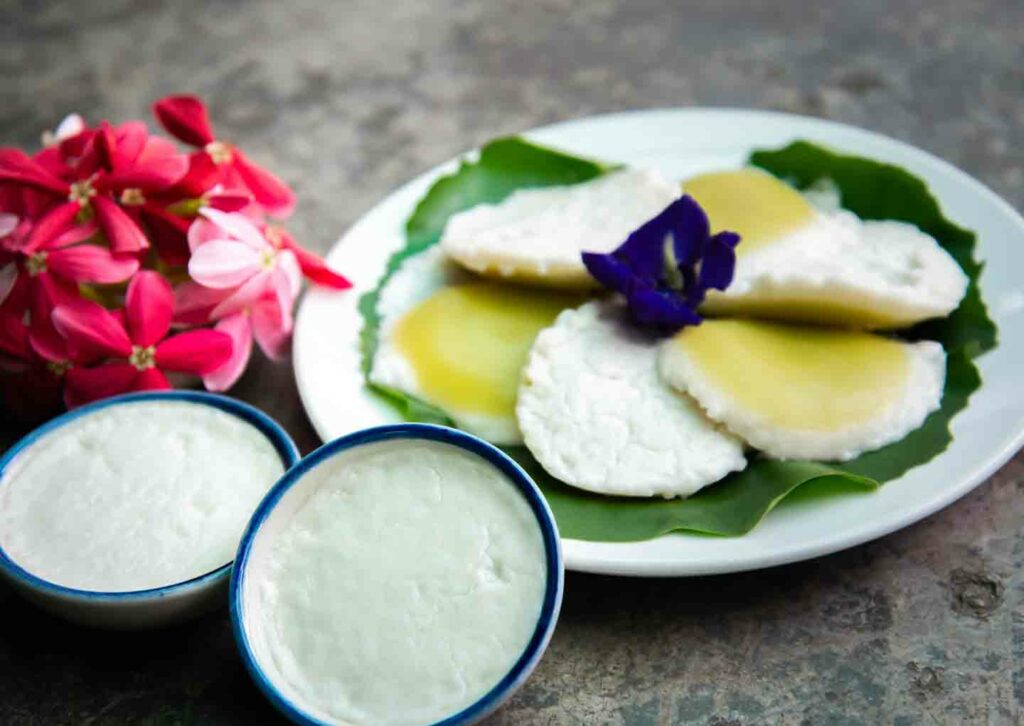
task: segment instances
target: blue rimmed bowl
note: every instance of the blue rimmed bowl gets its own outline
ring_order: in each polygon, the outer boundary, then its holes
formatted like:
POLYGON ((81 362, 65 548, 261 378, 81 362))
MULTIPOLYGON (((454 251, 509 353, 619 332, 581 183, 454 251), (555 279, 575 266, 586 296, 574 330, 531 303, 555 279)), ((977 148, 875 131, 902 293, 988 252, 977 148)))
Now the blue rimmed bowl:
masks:
POLYGON ((447 427, 424 424, 398 424, 365 429, 329 442, 300 461, 270 490, 258 508, 242 538, 236 558, 229 593, 229 607, 235 638, 245 665, 256 684, 277 709, 293 722, 305 726, 329 726, 292 699, 275 681, 271 670, 261 664, 252 645, 254 608, 248 608, 246 579, 254 559, 254 544, 263 537, 273 537, 273 527, 266 527, 276 516, 287 517, 286 507, 279 507, 290 492, 303 499, 312 492, 300 490, 306 474, 323 462, 343 453, 364 445, 397 440, 423 440, 451 444, 479 457, 496 468, 525 498, 540 527, 544 548, 547 572, 543 601, 537 624, 524 650, 511 668, 490 691, 466 708, 437 722, 437 726, 461 726, 478 722, 497 709, 523 684, 538 664, 554 630, 561 604, 564 584, 564 568, 558 532, 552 513, 536 485, 525 471, 502 451, 475 436, 447 427))
MULTIPOLYGON (((224 603, 232 566, 230 561, 211 571, 191 579, 154 588, 120 592, 105 592, 66 587, 41 578, 17 564, 0 548, 0 575, 27 599, 49 612, 70 621, 95 627, 123 630, 151 628, 172 624, 211 610, 224 603)), ((17 442, 0 457, 0 483, 6 470, 19 455, 45 436, 82 417, 106 408, 147 401, 177 401, 216 408, 241 419, 256 428, 274 445, 286 472, 300 459, 295 444, 279 424, 258 409, 229 397, 202 392, 175 390, 122 395, 81 407, 51 420, 17 442)))

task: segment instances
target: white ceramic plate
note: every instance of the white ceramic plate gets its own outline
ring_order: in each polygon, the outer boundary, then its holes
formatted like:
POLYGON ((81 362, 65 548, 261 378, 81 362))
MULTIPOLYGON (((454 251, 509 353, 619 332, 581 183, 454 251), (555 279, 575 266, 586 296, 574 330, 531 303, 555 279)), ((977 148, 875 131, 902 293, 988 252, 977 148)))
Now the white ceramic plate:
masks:
MULTIPOLYGON (((807 559, 856 545, 902 528, 953 502, 989 477, 1024 444, 1024 378, 1019 373, 1024 354, 1024 286, 1019 281, 1024 265, 1024 220, 1010 206, 978 182, 940 159, 903 143, 867 131, 817 119, 761 111, 710 109, 670 109, 607 115, 563 123, 527 132, 527 138, 574 153, 631 165, 653 167, 674 178, 741 165, 754 148, 776 148, 796 139, 807 139, 844 151, 897 164, 926 179, 950 219, 979 233, 978 256, 987 263, 981 278, 982 292, 1001 333, 999 346, 978 361, 984 384, 953 423, 954 442, 942 455, 872 493, 786 506, 769 514, 753 532, 739 538, 713 538, 674 534, 638 543, 603 543, 563 540, 566 568, 583 571, 646 576, 714 574, 754 569, 807 559)), ((355 306, 361 293, 375 286, 391 253, 403 245, 403 224, 432 182, 456 166, 455 159, 407 183, 362 217, 330 252, 328 260, 352 279, 356 290, 343 293, 314 290, 306 298, 299 313, 295 337, 295 371, 303 404, 319 435, 326 441, 366 426, 397 421, 394 411, 365 391, 359 371, 358 338, 361 322, 355 306)))

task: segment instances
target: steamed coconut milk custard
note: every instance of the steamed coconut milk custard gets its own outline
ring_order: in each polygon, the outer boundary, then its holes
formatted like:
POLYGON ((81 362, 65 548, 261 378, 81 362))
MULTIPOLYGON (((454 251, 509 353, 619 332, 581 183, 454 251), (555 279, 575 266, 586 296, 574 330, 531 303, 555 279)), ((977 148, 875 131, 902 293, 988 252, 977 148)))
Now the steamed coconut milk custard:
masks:
POLYGON ((232 561, 244 527, 263 495, 283 472, 282 459, 271 442, 254 425, 214 407, 181 401, 144 401, 107 406, 86 414, 43 435, 13 459, 0 477, 0 547, 14 563, 44 580, 67 587, 104 592, 125 592, 176 584, 210 572, 232 561))
POLYGON ((309 715, 334 724, 419 724, 436 722, 473 704, 497 685, 523 654, 537 626, 544 598, 547 569, 541 528, 525 497, 501 471, 479 456, 449 444, 425 440, 404 439, 372 443, 345 450, 316 465, 289 490, 263 524, 252 546, 243 584, 244 626, 258 664, 286 697, 309 715))

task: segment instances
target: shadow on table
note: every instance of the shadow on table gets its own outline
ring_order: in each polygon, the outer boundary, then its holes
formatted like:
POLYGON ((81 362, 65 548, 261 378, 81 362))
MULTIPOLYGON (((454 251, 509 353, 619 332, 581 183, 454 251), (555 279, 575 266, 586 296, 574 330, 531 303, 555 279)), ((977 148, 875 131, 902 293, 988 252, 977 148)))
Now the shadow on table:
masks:
POLYGON ((567 573, 561 621, 584 625, 612 621, 628 621, 636 618, 644 630, 657 629, 656 622, 706 626, 747 617, 793 613, 796 607, 813 607, 814 597, 807 596, 816 592, 823 596, 834 587, 846 587, 845 576, 869 566, 876 555, 873 547, 860 547, 813 560, 756 571, 713 576, 673 578, 647 578, 613 577, 580 573, 567 573))
POLYGON ((25 723, 66 724, 110 723, 185 724, 218 723, 258 724, 278 722, 277 715, 251 682, 237 654, 225 610, 176 626, 154 631, 121 633, 96 630, 69 624, 44 613, 17 596, 6 584, 0 584, 0 721, 5 724, 25 723))
MULTIPOLYGON (((274 712, 249 679, 236 652, 228 618, 223 611, 178 626, 151 632, 115 633, 88 629, 59 621, 23 601, 5 585, 0 586, 0 719, 5 723, 191 723, 257 724, 278 722, 274 712)), ((860 549, 805 563, 756 572, 710 577, 661 579, 624 578, 568 573, 562 617, 563 627, 617 631, 641 623, 648 630, 688 623, 711 630, 746 612, 771 610, 781 603, 793 601, 797 591, 812 586, 821 587, 835 571, 861 564, 868 555, 860 549)))

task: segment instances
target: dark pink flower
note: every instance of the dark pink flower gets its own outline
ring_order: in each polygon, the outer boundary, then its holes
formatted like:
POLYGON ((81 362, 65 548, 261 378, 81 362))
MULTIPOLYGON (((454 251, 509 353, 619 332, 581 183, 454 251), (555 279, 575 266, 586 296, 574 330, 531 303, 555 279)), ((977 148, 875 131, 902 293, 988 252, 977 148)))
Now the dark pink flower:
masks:
POLYGON ((343 290, 351 287, 351 283, 348 279, 331 269, 321 257, 301 247, 285 230, 275 227, 269 227, 264 231, 267 238, 277 246, 290 251, 296 256, 304 276, 312 282, 316 284, 338 290, 343 290))
POLYGON ((11 188, 4 211, 20 211, 34 223, 24 247, 29 253, 80 225, 90 216, 107 239, 116 255, 135 254, 148 247, 147 236, 124 207, 144 205, 149 194, 156 194, 176 183, 188 170, 188 161, 170 142, 150 135, 141 122, 130 122, 114 128, 106 124, 95 130, 84 131, 54 147, 47 148, 34 159, 15 148, 0 148, 0 182, 11 188), (75 141, 74 156, 64 153, 63 148, 75 141), (12 199, 12 192, 21 194, 21 200, 12 199))
MULTIPOLYGON (((51 306, 72 297, 78 297, 78 284, 108 284, 122 282, 132 276, 140 268, 137 257, 118 257, 107 248, 84 242, 95 234, 96 226, 90 223, 73 226, 62 234, 32 248, 28 246, 33 228, 29 222, 21 220, 10 234, 0 237, 0 263, 6 262, 0 270, 0 288, 0 303, 5 305, 17 286, 23 289, 22 306, 32 305, 32 330, 47 323, 51 306), (13 269, 13 277, 8 285, 1 282, 11 275, 13 269)), ((14 300, 10 305, 17 306, 14 300)))
POLYGON ((48 363, 62 367, 78 359, 78 352, 68 344, 52 325, 51 312, 56 305, 74 303, 79 297, 79 283, 110 284, 124 281, 138 270, 139 263, 136 257, 118 258, 109 249, 92 244, 80 244, 82 236, 92 236, 95 227, 88 225, 77 226, 28 255, 23 250, 23 243, 30 225, 22 221, 8 236, 0 238, 0 257, 9 260, 0 271, 0 310, 24 320, 28 318, 28 339, 35 352, 48 363), (14 273, 9 285, 4 281, 14 273))
POLYGON ((49 316, 35 329, 30 329, 23 316, 5 305, 0 307, 0 374, 0 391, 5 409, 26 422, 36 422, 56 413, 61 403, 61 395, 67 371, 86 360, 88 353, 77 349, 56 332, 49 323, 49 316))
POLYGON ((18 275, 16 260, 18 256, 4 246, 4 240, 11 237, 17 229, 19 222, 17 215, 0 213, 0 306, 2 306, 13 287, 18 275))
POLYGON ((88 367, 74 367, 66 373, 65 401, 69 409, 91 401, 125 392, 171 388, 165 370, 203 376, 219 368, 232 356, 232 338, 224 332, 207 329, 192 330, 168 337, 173 314, 173 293, 168 282, 156 272, 142 271, 135 275, 128 287, 124 311, 112 312, 95 303, 83 300, 55 306, 52 316, 55 327, 70 343, 84 349, 101 352, 107 362, 88 367))
POLYGON ((235 146, 216 137, 205 104, 198 97, 190 95, 168 96, 156 102, 153 107, 154 114, 162 126, 174 137, 191 146, 201 149, 221 172, 221 182, 227 189, 242 188, 248 190, 256 202, 272 216, 283 218, 291 214, 295 205, 295 195, 284 182, 260 166, 252 162, 235 146))

